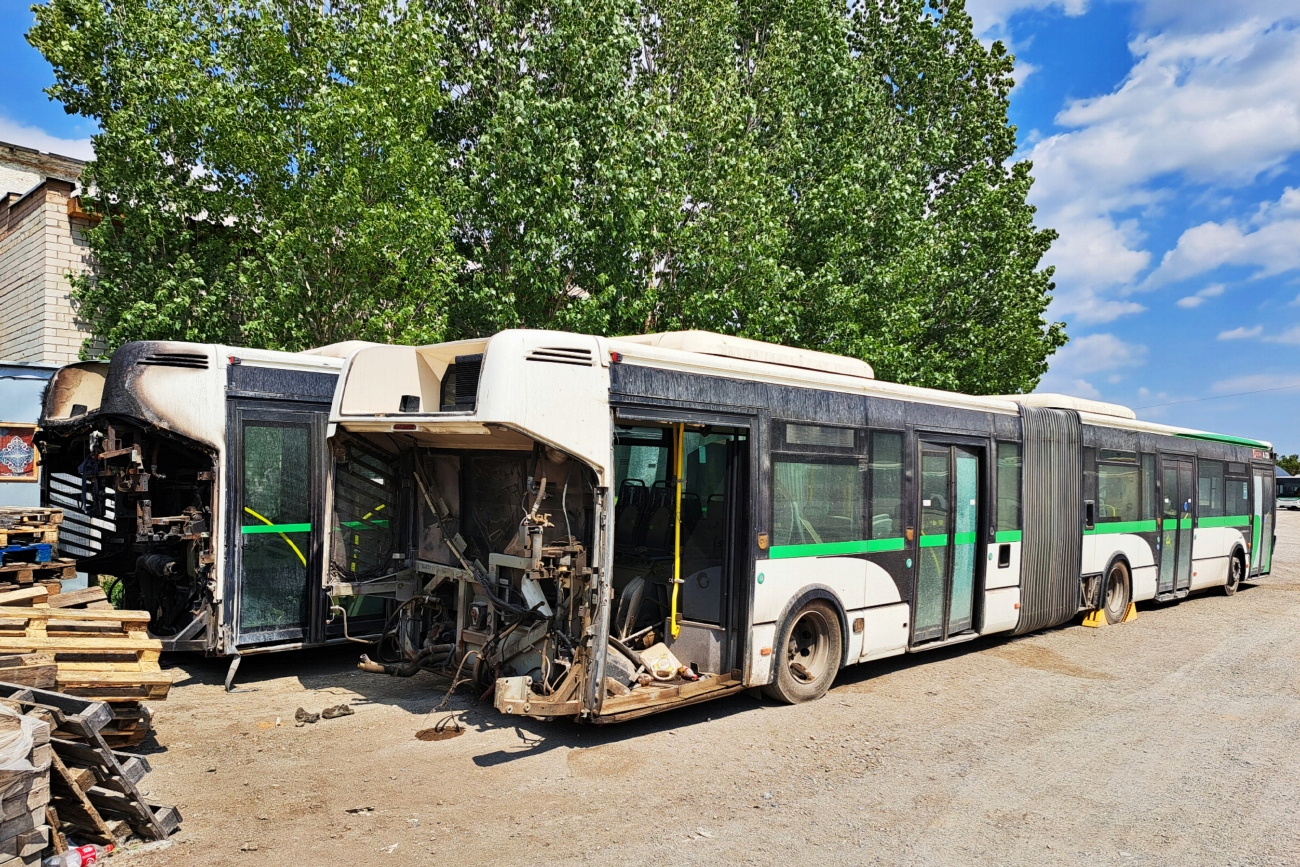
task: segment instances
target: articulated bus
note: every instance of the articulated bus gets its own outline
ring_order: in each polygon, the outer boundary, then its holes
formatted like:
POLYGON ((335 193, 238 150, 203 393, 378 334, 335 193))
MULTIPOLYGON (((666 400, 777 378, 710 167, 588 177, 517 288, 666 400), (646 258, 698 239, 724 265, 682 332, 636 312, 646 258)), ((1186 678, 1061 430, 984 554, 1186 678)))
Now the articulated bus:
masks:
MULTIPOLYGON (((321 522, 326 468, 326 421, 344 355, 362 344, 341 344, 303 353, 272 352, 202 344, 151 341, 125 344, 106 362, 79 362, 59 369, 45 393, 39 438, 43 456, 42 503, 65 510, 59 546, 93 577, 112 576, 122 583, 122 606, 151 612, 150 633, 162 639, 164 648, 232 657, 228 687, 241 655, 345 641, 344 618, 320 591, 326 531, 321 522)), ((382 599, 365 609, 352 600, 353 628, 363 634, 382 625, 382 599)))
POLYGON ((778 701, 820 698, 843 666, 948 646, 989 634, 1023 634, 1079 618, 1121 623, 1135 600, 1171 602, 1212 587, 1230 596, 1244 579, 1269 573, 1274 537, 1273 454, 1269 443, 1142 422, 1124 407, 1052 395, 980 397, 880 382, 866 362, 699 331, 610 338, 514 329, 488 338, 422 347, 369 346, 347 357, 330 414, 326 595, 393 599, 388 659, 362 660, 363 669, 407 676, 428 667, 477 684, 503 713, 614 722, 759 686, 778 701))

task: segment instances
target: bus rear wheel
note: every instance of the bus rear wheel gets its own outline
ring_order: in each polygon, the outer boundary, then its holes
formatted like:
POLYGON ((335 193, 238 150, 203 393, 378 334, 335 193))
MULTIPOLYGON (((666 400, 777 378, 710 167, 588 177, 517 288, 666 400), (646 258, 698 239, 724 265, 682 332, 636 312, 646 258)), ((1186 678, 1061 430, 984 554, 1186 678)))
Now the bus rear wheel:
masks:
POLYGON ((1234 595, 1238 589, 1245 572, 1244 559, 1240 553, 1236 553, 1230 558, 1228 575, 1226 584, 1222 588, 1224 595, 1229 596, 1234 595))
POLYGON ((1105 616, 1108 624, 1121 623, 1127 611, 1132 597, 1131 577, 1127 566, 1122 562, 1116 562, 1112 566, 1107 576, 1105 588, 1104 607, 1105 616))
POLYGON ((815 700, 825 695, 838 671, 842 653, 842 637, 839 619, 833 608, 824 600, 812 600, 793 616, 779 635, 774 651, 776 656, 772 682, 763 688, 766 695, 776 700, 792 704, 815 700))

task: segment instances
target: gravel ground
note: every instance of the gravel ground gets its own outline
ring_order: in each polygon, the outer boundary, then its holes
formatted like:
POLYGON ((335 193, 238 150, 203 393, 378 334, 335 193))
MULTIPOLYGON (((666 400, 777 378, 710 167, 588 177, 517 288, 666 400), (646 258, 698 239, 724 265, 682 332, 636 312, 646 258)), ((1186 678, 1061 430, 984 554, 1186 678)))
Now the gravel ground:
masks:
POLYGON ((217 663, 182 659, 170 699, 155 706, 156 740, 144 786, 156 800, 180 805, 186 821, 165 850, 129 853, 141 865, 475 864, 895 864, 1300 865, 1300 515, 1281 514, 1274 573, 1230 598, 1207 593, 1167 606, 1143 605, 1135 622, 1099 630, 1070 626, 1018 639, 994 639, 848 669, 823 701, 789 708, 741 696, 604 729, 506 718, 461 696, 450 704, 466 732, 434 743, 414 737, 449 714, 430 710, 443 698, 441 682, 426 674, 404 681, 354 671, 355 651, 331 650, 244 661, 239 683, 252 691, 225 695, 217 663), (295 708, 314 710, 346 701, 357 710, 352 716, 295 727, 295 708))

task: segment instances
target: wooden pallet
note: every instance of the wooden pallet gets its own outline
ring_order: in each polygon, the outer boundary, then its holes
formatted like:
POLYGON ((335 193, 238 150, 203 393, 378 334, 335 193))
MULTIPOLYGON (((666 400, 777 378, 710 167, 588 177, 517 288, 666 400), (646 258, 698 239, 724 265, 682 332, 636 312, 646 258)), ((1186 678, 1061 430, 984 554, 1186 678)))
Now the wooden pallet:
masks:
POLYGON ((124 819, 136 833, 148 839, 164 839, 179 827, 181 816, 175 807, 151 804, 142 797, 137 785, 150 768, 145 758, 111 750, 100 732, 114 717, 108 705, 102 702, 0 682, 0 699, 17 706, 25 713, 36 713, 50 720, 53 726, 50 799, 65 832, 104 843, 116 842, 111 823, 113 819, 124 819))
POLYGON ((16 507, 6 507, 0 507, 0 527, 5 529, 29 526, 41 527, 47 525, 59 525, 63 523, 64 515, 62 508, 16 507))
MULTIPOLYGON (((19 561, 0 565, 0 592, 35 583, 53 584, 75 579, 77 570, 76 561, 69 559, 53 559, 46 562, 40 563, 19 561)), ((57 587, 50 592, 55 593, 60 592, 57 587)))
POLYGON ((0 528, 0 548, 16 546, 27 546, 43 544, 56 545, 59 539, 59 529, 56 525, 41 528, 23 527, 10 529, 6 528, 0 528))
POLYGON ((150 613, 139 611, 38 607, 0 606, 0 655, 39 653, 54 656, 59 692, 106 701, 132 702, 147 699, 157 700, 165 698, 171 687, 171 677, 159 668, 162 642, 147 635, 150 613))
POLYGON ((32 543, 24 544, 0 545, 0 565, 31 564, 39 564, 51 562, 53 558, 53 551, 54 545, 50 543, 32 543))

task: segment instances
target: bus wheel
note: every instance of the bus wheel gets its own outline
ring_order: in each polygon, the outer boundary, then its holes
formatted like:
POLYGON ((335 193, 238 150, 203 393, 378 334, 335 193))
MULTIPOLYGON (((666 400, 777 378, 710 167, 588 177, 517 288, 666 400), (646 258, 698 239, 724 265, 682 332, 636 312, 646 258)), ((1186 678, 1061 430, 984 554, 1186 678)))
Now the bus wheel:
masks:
POLYGON ((1114 624, 1122 622, 1130 603, 1132 596, 1131 578, 1127 566, 1122 562, 1115 562, 1108 573, 1105 587, 1104 612, 1108 624, 1114 624))
POLYGON ((820 698, 825 694, 838 671, 842 653, 842 640, 840 624, 837 614, 827 602, 815 599, 801 609, 789 622, 779 637, 779 642, 775 647, 777 658, 774 663, 773 682, 763 688, 768 697, 791 704, 804 702, 820 698))
POLYGON ((1221 588, 1225 596, 1229 596, 1234 595, 1237 591, 1244 574, 1244 562, 1241 554, 1234 554, 1230 559, 1227 583, 1221 588))

